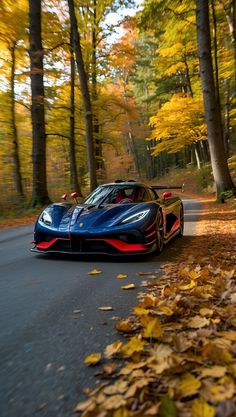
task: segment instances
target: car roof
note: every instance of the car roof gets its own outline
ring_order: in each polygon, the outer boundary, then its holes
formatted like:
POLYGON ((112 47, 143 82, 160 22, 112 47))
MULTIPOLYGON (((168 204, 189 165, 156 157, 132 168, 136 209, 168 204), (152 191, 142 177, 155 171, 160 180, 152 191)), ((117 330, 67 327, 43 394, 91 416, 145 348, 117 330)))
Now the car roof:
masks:
POLYGON ((116 181, 118 182, 113 182, 99 185, 103 187, 110 186, 119 186, 130 187, 135 186, 135 187, 139 186, 142 187, 146 187, 148 186, 140 182, 132 181, 116 181))

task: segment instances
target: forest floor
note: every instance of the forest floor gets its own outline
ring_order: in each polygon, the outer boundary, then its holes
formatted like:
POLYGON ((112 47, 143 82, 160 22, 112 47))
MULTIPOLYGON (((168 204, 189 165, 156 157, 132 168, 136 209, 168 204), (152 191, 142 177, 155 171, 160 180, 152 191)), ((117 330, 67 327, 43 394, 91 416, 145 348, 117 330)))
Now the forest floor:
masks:
POLYGON ((89 366, 100 364, 103 369, 95 374, 100 377, 97 389, 86 389, 87 400, 78 404, 75 410, 84 417, 150 417, 154 416, 167 417, 232 417, 236 415, 236 389, 235 385, 236 367, 236 201, 232 200, 220 205, 215 203, 212 198, 205 197, 199 221, 197 225, 196 237, 185 245, 175 261, 162 265, 162 274, 158 271, 137 274, 143 276, 143 291, 138 295, 137 303, 129 317, 117 323, 116 328, 119 339, 106 347, 104 352, 96 352, 85 359, 85 363, 89 366))

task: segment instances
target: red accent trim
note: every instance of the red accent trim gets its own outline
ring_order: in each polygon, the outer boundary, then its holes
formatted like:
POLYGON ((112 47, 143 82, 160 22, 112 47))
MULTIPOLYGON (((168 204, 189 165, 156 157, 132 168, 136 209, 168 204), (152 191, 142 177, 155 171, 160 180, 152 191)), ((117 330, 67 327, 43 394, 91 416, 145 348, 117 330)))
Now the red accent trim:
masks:
POLYGON ((170 231, 166 236, 167 239, 172 233, 174 233, 180 226, 180 221, 178 218, 173 225, 170 231))
POLYGON ((147 231, 151 229, 156 223, 156 219, 146 230, 147 231))
POLYGON ((41 242, 35 246, 39 249, 47 249, 53 245, 56 241, 61 240, 69 240, 71 239, 55 238, 53 239, 48 242, 41 242))
POLYGON ((146 238, 150 237, 156 233, 156 231, 153 231, 153 232, 146 236, 145 238, 146 238))
POLYGON ((140 252, 144 251, 148 250, 147 249, 146 245, 142 244, 135 244, 127 243, 123 241, 116 239, 87 239, 85 240, 96 241, 103 241, 109 244, 117 249, 122 252, 135 252, 140 251, 140 252))

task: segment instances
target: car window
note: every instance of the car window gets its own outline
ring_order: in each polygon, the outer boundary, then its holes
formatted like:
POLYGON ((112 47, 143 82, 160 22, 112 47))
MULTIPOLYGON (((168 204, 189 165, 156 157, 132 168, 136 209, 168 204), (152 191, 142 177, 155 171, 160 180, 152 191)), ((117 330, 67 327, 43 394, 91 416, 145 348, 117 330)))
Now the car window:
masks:
POLYGON ((158 195, 157 194, 154 190, 150 189, 148 189, 150 196, 150 201, 152 201, 158 199, 158 195))
POLYGON ((107 194, 108 196, 110 192, 111 193, 112 188, 110 187, 106 187, 102 186, 97 188, 84 200, 84 204, 98 204, 104 199, 107 194))

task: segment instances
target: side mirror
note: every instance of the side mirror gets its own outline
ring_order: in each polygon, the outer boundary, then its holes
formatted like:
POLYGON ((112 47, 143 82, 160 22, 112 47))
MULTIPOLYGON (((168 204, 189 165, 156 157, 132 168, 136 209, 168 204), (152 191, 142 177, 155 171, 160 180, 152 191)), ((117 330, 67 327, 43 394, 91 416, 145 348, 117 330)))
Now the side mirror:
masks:
POLYGON ((61 198, 62 200, 66 201, 67 197, 67 194, 66 193, 62 195, 61 198))
POLYGON ((162 199, 167 199, 171 197, 172 196, 172 192, 164 192, 162 196, 164 198, 162 199))
POLYGON ((78 202, 78 193, 77 192, 73 192, 72 191, 71 196, 75 201, 77 204, 78 202))

